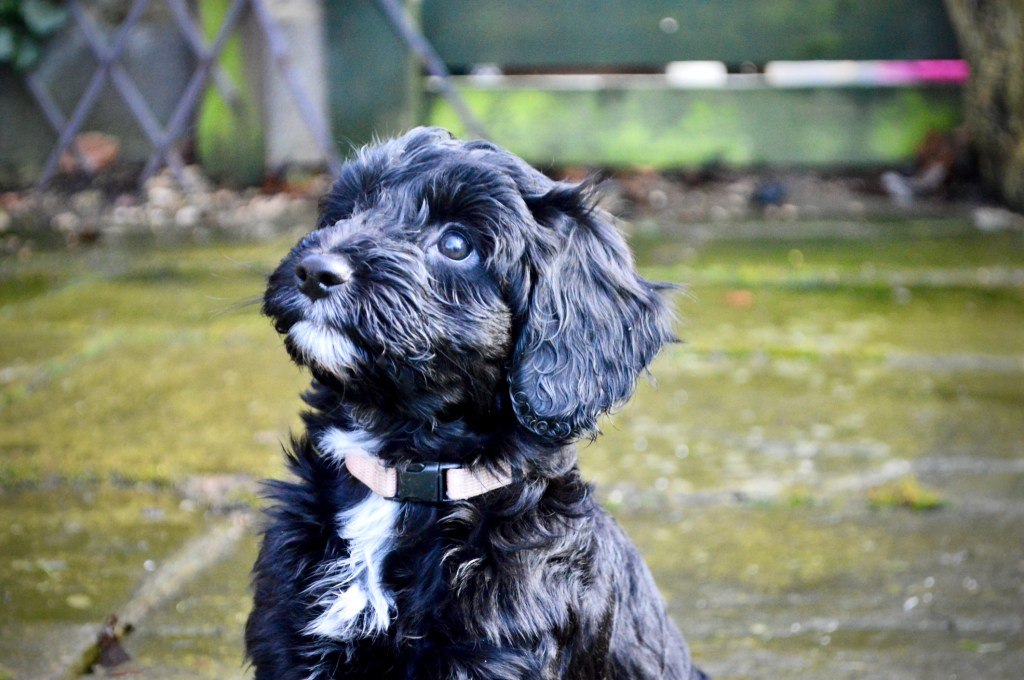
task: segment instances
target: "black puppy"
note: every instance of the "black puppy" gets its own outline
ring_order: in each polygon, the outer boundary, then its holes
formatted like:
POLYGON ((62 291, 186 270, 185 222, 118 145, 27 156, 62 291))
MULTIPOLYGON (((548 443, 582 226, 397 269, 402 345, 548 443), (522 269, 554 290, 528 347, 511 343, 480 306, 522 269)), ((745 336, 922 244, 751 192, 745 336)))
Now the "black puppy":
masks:
POLYGON ((297 482, 272 482, 270 520, 255 569, 255 605, 246 629, 247 650, 259 679, 574 679, 701 678, 640 556, 615 522, 599 507, 578 469, 574 440, 595 435, 597 417, 630 397, 638 376, 673 335, 662 286, 638 277, 623 239, 580 186, 553 182, 512 154, 487 142, 458 142, 440 129, 417 129, 400 138, 359 152, 322 202, 319 222, 272 273, 264 303, 292 358, 313 373, 305 435, 295 440, 288 460, 297 482))

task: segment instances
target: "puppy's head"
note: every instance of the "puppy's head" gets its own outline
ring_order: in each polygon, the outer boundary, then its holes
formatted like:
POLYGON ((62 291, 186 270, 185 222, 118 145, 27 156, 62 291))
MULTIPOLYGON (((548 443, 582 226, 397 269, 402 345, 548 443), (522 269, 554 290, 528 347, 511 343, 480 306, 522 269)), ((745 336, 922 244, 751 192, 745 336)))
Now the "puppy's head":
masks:
POLYGON ((664 343, 672 340, 671 319, 659 286, 636 275, 627 246, 603 213, 592 206, 582 187, 553 182, 510 153, 485 142, 460 142, 441 129, 417 129, 398 139, 364 150, 348 165, 322 203, 317 228, 298 243, 271 276, 263 311, 273 319, 293 360, 311 369, 317 379, 351 400, 428 421, 482 418, 500 428, 507 420, 550 442, 563 442, 595 432, 597 416, 629 398, 637 379, 664 343))

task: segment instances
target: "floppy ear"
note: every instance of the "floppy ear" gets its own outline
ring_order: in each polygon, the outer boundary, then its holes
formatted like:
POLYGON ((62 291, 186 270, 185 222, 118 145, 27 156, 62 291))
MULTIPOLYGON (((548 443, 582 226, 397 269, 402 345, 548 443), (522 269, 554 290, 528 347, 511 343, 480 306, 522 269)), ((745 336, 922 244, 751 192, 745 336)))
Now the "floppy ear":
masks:
POLYGON ((524 199, 543 233, 530 277, 533 284, 528 301, 518 320, 520 325, 509 376, 513 406, 520 422, 533 433, 558 442, 596 434, 598 416, 630 398, 639 374, 646 369, 663 344, 674 341, 672 316, 662 292, 671 286, 648 281, 636 274, 628 247, 605 214, 587 205, 584 186, 559 184, 545 194, 524 199))

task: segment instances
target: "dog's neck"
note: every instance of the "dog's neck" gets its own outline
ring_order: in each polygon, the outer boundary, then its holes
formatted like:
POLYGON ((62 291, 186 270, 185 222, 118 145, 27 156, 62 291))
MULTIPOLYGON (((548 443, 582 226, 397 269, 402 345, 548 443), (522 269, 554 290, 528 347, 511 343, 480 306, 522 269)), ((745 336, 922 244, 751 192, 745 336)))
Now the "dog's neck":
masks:
POLYGON ((307 425, 314 438, 331 427, 354 433, 372 443, 373 454, 386 463, 392 465, 420 462, 458 463, 462 465, 501 464, 521 472, 527 467, 545 478, 559 476, 576 464, 575 445, 542 441, 519 425, 511 413, 506 417, 477 418, 472 416, 443 420, 427 420, 375 406, 343 399, 333 390, 314 383, 313 388, 304 398, 316 411, 307 417, 307 425))
POLYGON ((449 412, 443 420, 432 413, 421 414, 386 408, 349 399, 344 399, 332 390, 314 385, 314 389, 306 396, 306 401, 322 415, 309 423, 312 429, 326 425, 363 432, 381 445, 379 455, 385 459, 396 456, 409 460, 464 463, 480 456, 500 442, 514 437, 512 423, 503 423, 500 419, 490 422, 472 416, 458 417, 449 412))
POLYGON ((503 412, 512 418, 507 391, 507 379, 499 376, 469 390, 464 385, 457 389, 444 390, 413 385, 413 381, 404 382, 387 373, 343 380, 313 367, 311 392, 306 395, 307 402, 322 410, 346 409, 367 429, 426 429, 458 437, 463 433, 486 433, 501 425, 503 412), (309 402, 310 396, 315 397, 320 404, 309 402))

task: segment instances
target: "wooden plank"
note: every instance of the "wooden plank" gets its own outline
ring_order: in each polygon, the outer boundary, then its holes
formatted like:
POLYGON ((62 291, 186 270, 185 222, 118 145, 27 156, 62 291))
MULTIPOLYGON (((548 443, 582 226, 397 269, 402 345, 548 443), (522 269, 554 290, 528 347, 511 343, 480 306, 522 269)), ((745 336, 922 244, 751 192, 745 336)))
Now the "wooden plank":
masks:
MULTIPOLYGON (((468 103, 492 133, 493 140, 539 165, 683 167, 718 161, 737 167, 767 164, 798 166, 857 166, 890 165, 906 162, 929 130, 949 130, 961 122, 960 89, 956 87, 788 89, 760 87, 712 90, 685 90, 662 87, 556 90, 533 87, 496 89, 472 88, 461 82, 468 103)), ((462 133, 457 118, 440 98, 430 98, 428 122, 462 133)))
POLYGON ((817 59, 957 59, 957 43, 941 0, 558 0, 423 0, 424 33, 451 67, 462 70, 476 63, 493 63, 525 68, 655 66, 678 60, 715 60, 730 63, 817 59))
MULTIPOLYGON (((393 136, 416 123, 422 82, 413 58, 371 0, 356 2, 324 2, 328 68, 328 104, 331 128, 342 155, 347 155, 351 148, 370 141, 375 136, 393 136)), ((405 0, 408 6, 415 7, 415 0, 405 0)))

